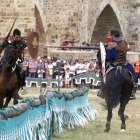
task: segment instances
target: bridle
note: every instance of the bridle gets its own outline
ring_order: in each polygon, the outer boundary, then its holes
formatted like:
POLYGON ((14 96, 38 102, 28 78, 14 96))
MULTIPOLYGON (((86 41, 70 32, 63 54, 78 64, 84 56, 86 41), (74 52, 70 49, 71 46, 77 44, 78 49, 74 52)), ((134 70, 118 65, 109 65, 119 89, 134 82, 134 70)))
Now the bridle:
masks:
MULTIPOLYGON (((1 70, 5 67, 6 68, 10 68, 11 66, 12 70, 11 73, 15 71, 16 67, 16 63, 17 65, 19 61, 20 63, 21 61, 18 57, 14 64, 10 61, 13 59, 15 59, 16 55, 15 57, 16 54, 13 54, 11 58, 9 60, 7 56, 3 56, 2 60, 0 66, 1 64, 1 70)), ((23 50, 22 47, 19 51, 18 49, 16 51, 15 47, 14 50, 11 52, 9 53, 20 51, 19 52, 19 56, 23 50)), ((12 46, 11 45, 11 47, 12 47, 12 46)))

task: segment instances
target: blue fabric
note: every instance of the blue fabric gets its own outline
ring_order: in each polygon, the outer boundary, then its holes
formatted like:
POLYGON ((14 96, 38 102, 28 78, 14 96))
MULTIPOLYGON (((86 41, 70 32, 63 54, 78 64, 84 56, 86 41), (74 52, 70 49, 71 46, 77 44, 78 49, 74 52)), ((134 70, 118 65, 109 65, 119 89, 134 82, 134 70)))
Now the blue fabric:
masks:
POLYGON ((113 50, 112 48, 109 52, 108 50, 107 56, 111 58, 114 58, 115 60, 116 56, 116 51, 114 47, 113 50))
MULTIPOLYGON (((129 63, 127 63, 125 67, 126 69, 130 69, 128 68, 131 67, 134 69, 135 72, 135 68, 133 68, 133 66, 129 63)), ((138 77, 137 73, 135 73, 135 76, 138 77)))
MULTIPOLYGON (((58 121, 54 120, 54 122, 58 124, 57 125, 58 133, 60 130, 60 132, 65 128, 75 127, 73 126, 76 125, 80 125, 85 126, 85 125, 90 118, 95 119, 98 114, 96 110, 91 106, 89 104, 87 99, 88 95, 88 89, 87 87, 83 87, 79 89, 72 92, 76 95, 78 94, 76 93, 83 91, 84 95, 75 97, 74 99, 70 101, 66 101, 64 97, 60 99, 54 96, 53 98, 47 98, 47 92, 45 95, 41 95, 40 97, 44 97, 46 98, 46 103, 45 105, 42 105, 38 107, 33 107, 33 103, 30 108, 20 115, 7 120, 0 120, 0 140, 16 140, 14 139, 23 140, 37 140, 37 133, 39 137, 39 140, 51 140, 50 133, 51 131, 52 133, 52 114, 57 120, 58 121)), ((22 101, 22 103, 32 102, 32 98, 27 98, 26 100, 22 101)), ((53 90, 54 94, 63 94, 61 93, 53 90)), ((69 93, 62 93, 65 94, 71 94, 71 92, 69 93)), ((16 106, 15 105, 14 108, 17 112, 16 107, 16 106)), ((51 91, 47 91, 48 95, 51 91)))

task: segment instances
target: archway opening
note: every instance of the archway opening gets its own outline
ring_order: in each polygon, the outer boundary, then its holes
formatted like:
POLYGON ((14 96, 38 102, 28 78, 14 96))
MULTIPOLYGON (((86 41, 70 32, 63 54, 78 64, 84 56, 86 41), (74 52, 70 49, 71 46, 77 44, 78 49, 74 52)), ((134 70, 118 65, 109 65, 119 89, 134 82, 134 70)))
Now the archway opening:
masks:
POLYGON ((110 5, 107 5, 101 13, 97 20, 96 24, 93 31, 91 40, 90 44, 93 46, 97 43, 101 42, 106 43, 106 41, 107 41, 105 37, 108 33, 108 31, 110 31, 114 29, 116 29, 120 31, 121 37, 122 35, 121 29, 119 23, 119 22, 114 11, 110 5))

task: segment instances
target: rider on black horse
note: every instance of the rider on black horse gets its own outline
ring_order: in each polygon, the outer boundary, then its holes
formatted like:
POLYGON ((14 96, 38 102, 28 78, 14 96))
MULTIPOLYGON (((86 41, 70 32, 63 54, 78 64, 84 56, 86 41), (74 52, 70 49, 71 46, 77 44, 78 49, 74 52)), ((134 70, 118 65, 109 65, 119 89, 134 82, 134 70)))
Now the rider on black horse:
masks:
MULTIPOLYGON (((105 46, 106 52, 106 71, 111 67, 119 66, 123 66, 127 68, 130 73, 133 77, 134 80, 135 76, 135 72, 133 68, 130 64, 126 64, 126 54, 128 50, 129 49, 127 44, 125 40, 120 37, 120 34, 118 30, 113 30, 111 32, 111 36, 112 38, 111 42, 106 45, 108 46, 105 46)), ((104 93, 103 95, 104 90, 106 87, 106 85, 102 82, 101 92, 100 92, 96 95, 102 98, 104 98, 104 93)), ((100 61, 102 60, 99 60, 100 57, 98 55, 100 54, 97 54, 97 56, 98 60, 100 61)))
MULTIPOLYGON (((26 41, 21 38, 21 34, 20 30, 16 29, 13 31, 13 34, 14 38, 9 40, 8 43, 14 46, 15 48, 16 49, 20 47, 25 47, 23 48, 27 47, 26 42, 26 41)), ((22 64, 23 60, 23 59, 21 55, 20 54, 18 64, 16 64, 16 69, 15 69, 18 81, 18 83, 19 89, 24 86, 25 80, 25 76, 23 72, 21 72, 22 68, 19 66, 21 62, 22 64)), ((23 99, 23 98, 18 95, 18 99, 23 99)))

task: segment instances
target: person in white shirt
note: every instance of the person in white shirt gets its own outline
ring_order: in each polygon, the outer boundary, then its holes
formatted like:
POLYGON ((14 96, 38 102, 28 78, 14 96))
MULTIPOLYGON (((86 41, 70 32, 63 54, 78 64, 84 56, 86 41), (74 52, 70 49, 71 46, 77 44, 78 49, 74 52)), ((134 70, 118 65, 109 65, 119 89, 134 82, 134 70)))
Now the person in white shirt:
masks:
POLYGON ((70 74, 69 68, 67 66, 65 73, 65 79, 66 77, 65 86, 67 88, 69 88, 69 80, 66 80, 69 78, 70 74))
POLYGON ((45 73, 44 69, 41 67, 39 67, 38 71, 37 69, 38 78, 43 79, 43 73, 45 73))
MULTIPOLYGON (((81 59, 80 70, 81 68, 81 74, 85 74, 87 71, 87 63, 85 66, 84 61, 85 60, 81 59)), ((81 86, 84 86, 85 84, 85 79, 82 79, 81 82, 81 86)))
POLYGON ((93 67, 96 67, 96 58, 93 58, 93 67))
POLYGON ((66 64, 64 65, 64 69, 66 72, 66 69, 70 67, 69 61, 67 60, 66 59, 66 64))
MULTIPOLYGON (((75 74, 75 66, 73 61, 74 60, 70 61, 69 71, 70 77, 73 77, 75 74)), ((73 79, 73 84, 75 87, 75 79, 73 79)), ((71 80, 70 82, 70 88, 71 86, 71 80)))
POLYGON ((82 60, 78 59, 78 63, 76 60, 75 68, 76 72, 75 70, 76 75, 80 75, 79 74, 81 70, 79 70, 80 61, 82 60))
POLYGON ((84 61, 84 67, 82 71, 82 73, 86 73, 88 70, 89 65, 88 64, 88 60, 86 58, 84 61))
POLYGON ((81 59, 80 63, 77 69, 78 70, 78 74, 81 75, 82 73, 82 71, 84 67, 84 61, 85 60, 81 59))

